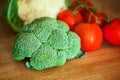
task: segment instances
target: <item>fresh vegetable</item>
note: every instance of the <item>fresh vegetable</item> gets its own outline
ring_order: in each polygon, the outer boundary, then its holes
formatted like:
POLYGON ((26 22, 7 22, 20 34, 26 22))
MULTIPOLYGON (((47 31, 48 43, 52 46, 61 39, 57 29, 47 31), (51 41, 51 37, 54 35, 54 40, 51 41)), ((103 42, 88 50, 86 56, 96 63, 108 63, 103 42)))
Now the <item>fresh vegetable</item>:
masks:
POLYGON ((17 4, 18 0, 7 0, 7 2, 6 7, 4 11, 3 16, 4 17, 6 21, 10 26, 13 30, 18 31, 23 27, 24 23, 24 21, 20 19, 20 16, 18 14, 18 2, 17 4))
POLYGON ((97 24, 89 23, 83 23, 79 24, 77 27, 76 25, 75 32, 76 33, 77 33, 81 39, 81 49, 88 52, 88 51, 92 51, 100 48, 102 44, 103 40, 102 30, 101 29, 97 24))
POLYGON ((82 15, 81 15, 78 13, 77 12, 73 13, 71 10, 67 9, 68 10, 64 10, 59 13, 57 17, 57 19, 63 21, 68 25, 70 30, 74 30, 75 26, 80 23, 84 21, 83 20, 82 15))
POLYGON ((95 9, 93 8, 93 4, 89 0, 66 0, 67 2, 66 3, 67 3, 67 7, 68 9, 79 12, 81 15, 84 16, 87 12, 92 11, 92 12, 95 12, 95 9), (88 11, 88 10, 90 10, 88 11))
POLYGON ((63 21, 68 25, 70 30, 74 29, 76 21, 75 15, 71 12, 73 11, 67 10, 63 10, 65 11, 60 12, 57 17, 57 19, 63 21))
POLYGON ((89 6, 93 6, 94 5, 90 2, 92 1, 86 0, 85 5, 89 6))
POLYGON ((44 0, 7 0, 7 2, 5 10, 3 14, 4 17, 7 22, 12 28, 12 29, 16 31, 20 31, 24 24, 27 24, 33 21, 34 19, 39 18, 44 16, 49 17, 56 18, 57 15, 60 10, 65 7, 64 0, 59 0, 59 2, 56 0, 46 0, 48 1, 44 0))
POLYGON ((68 11, 72 11, 70 12, 72 16, 71 18, 71 16, 67 14, 65 15, 65 13, 64 12, 61 12, 60 14, 57 15, 59 16, 61 17, 58 17, 58 19, 62 17, 62 19, 61 20, 68 24, 70 28, 70 30, 71 30, 77 33, 81 39, 81 49, 88 52, 88 51, 92 51, 100 48, 102 44, 103 40, 103 36, 101 28, 106 24, 107 24, 108 19, 106 15, 106 14, 97 11, 96 8, 95 9, 90 1, 74 0, 73 1, 69 0, 66 2, 67 4, 68 11), (75 21, 74 15, 76 16, 77 15, 81 15, 81 19, 79 16, 78 21, 76 19, 75 21), (73 12, 77 12, 77 14, 74 13, 73 15, 73 12), (63 14, 64 14, 64 15, 60 16, 61 15, 61 13, 63 14), (72 27, 69 25, 72 24, 72 27), (66 17, 64 16, 68 16, 66 17))
POLYGON ((94 23, 99 24, 102 28, 107 22, 106 21, 108 20, 107 16, 103 13, 86 13, 84 17, 85 22, 94 23))
POLYGON ((76 19, 75 26, 74 28, 79 24, 83 22, 83 18, 81 14, 78 12, 77 11, 75 15, 76 19))
POLYGON ((37 70, 41 70, 52 67, 56 66, 60 66, 64 64, 67 61, 65 60, 71 59, 75 57, 81 57, 83 54, 81 50, 80 49, 80 38, 73 32, 69 31, 69 29, 67 25, 61 21, 57 21, 56 19, 46 17, 42 17, 40 18, 35 20, 31 23, 24 26, 20 32, 18 34, 15 40, 14 46, 13 49, 13 55, 16 60, 24 60, 25 58, 29 58, 29 61, 26 62, 26 64, 28 68, 32 68, 37 70))
MULTIPOLYGON (((68 7, 70 10, 79 12, 79 14, 81 14, 83 18, 83 21, 89 23, 94 23, 98 24, 102 27, 105 25, 108 18, 107 17, 104 13, 100 12, 98 12, 96 8, 94 8, 92 3, 88 0, 87 1, 81 0, 73 0, 73 1, 71 4, 69 1, 69 6, 68 7)), ((67 0, 70 1, 72 0, 67 0)))
POLYGON ((103 33, 105 40, 111 44, 116 46, 120 46, 120 19, 118 18, 113 19, 109 24, 108 24, 103 27, 103 33))

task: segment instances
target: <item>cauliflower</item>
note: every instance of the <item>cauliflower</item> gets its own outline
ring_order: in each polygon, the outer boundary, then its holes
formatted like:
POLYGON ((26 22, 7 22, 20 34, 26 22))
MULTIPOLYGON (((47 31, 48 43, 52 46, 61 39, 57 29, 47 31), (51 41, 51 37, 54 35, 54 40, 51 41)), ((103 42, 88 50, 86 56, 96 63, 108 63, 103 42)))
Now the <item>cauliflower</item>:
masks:
POLYGON ((56 18, 56 17, 58 13, 61 9, 65 8, 65 5, 64 0, 46 0, 48 1, 44 0, 7 0, 6 9, 5 8, 4 16, 9 25, 13 28, 13 30, 17 31, 21 30, 22 26, 25 24, 31 23, 34 19, 42 17, 49 17, 56 18))
POLYGON ((17 34, 14 45, 13 50, 13 55, 16 60, 24 60, 25 58, 29 58, 29 62, 28 60, 26 63, 27 66, 37 70, 41 70, 52 67, 56 66, 60 66, 64 64, 65 64, 66 60, 71 59, 75 57, 82 56, 83 54, 81 50, 80 52, 80 38, 73 32, 69 31, 69 29, 67 25, 63 22, 62 21, 58 21, 55 19, 46 17, 43 17, 36 19, 32 22, 31 23, 24 26, 21 31, 17 34))

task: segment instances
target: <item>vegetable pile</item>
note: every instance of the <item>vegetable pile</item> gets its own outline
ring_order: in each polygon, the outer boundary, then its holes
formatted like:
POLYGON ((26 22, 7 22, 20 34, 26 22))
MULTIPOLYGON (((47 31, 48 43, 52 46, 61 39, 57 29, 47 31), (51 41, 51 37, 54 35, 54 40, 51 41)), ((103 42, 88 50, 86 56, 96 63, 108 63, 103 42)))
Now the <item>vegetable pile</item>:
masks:
POLYGON ((67 9, 66 9, 62 11, 58 14, 57 19, 62 21, 66 23, 69 27, 70 30, 78 34, 81 39, 81 48, 82 50, 87 52, 96 50, 100 48, 102 46, 103 40, 105 40, 109 43, 116 46, 120 46, 120 18, 116 18, 109 20, 107 15, 105 13, 99 12, 98 11, 89 0, 65 0, 67 5, 67 9))
POLYGON ((26 65, 29 69, 30 68, 38 70, 42 70, 47 68, 51 68, 51 67, 64 65, 66 61, 67 60, 75 58, 78 58, 84 55, 84 51, 85 52, 93 51, 98 49, 102 46, 103 40, 105 40, 109 43, 115 46, 120 46, 120 18, 116 18, 109 20, 107 15, 105 13, 99 12, 94 8, 92 3, 91 2, 87 0, 84 2, 85 0, 65 0, 64 4, 64 0, 60 0, 58 4, 58 0, 46 0, 48 1, 42 0, 29 0, 31 1, 25 0, 7 0, 7 5, 3 16, 7 22, 12 28, 14 30, 19 32, 16 37, 14 44, 13 51, 13 55, 16 60, 25 60, 27 57, 26 65), (68 7, 62 10, 60 9, 64 7, 68 7), (53 5, 46 5, 48 4, 52 3, 51 4, 53 5))
POLYGON ((55 19, 46 17, 42 17, 40 18, 35 20, 31 23, 24 26, 17 36, 15 40, 13 51, 14 58, 17 60, 24 60, 25 58, 29 58, 29 60, 26 64, 28 68, 32 68, 37 70, 41 70, 55 66, 60 66, 64 64, 65 64, 66 60, 71 59, 75 57, 81 57, 83 54, 81 50, 80 52, 80 38, 73 32, 69 31, 69 30, 68 26, 64 23, 55 19))

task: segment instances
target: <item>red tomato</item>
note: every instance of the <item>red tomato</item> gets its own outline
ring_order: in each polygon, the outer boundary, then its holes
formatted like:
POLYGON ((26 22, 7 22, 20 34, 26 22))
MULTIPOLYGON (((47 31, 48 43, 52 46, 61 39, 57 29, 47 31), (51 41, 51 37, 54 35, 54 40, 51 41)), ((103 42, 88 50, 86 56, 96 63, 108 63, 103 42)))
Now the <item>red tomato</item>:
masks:
POLYGON ((97 22, 100 26, 104 26, 106 24, 106 20, 108 20, 108 17, 103 13, 96 13, 95 15, 97 18, 98 22, 97 22))
POLYGON ((78 12, 83 16, 88 12, 88 11, 81 7, 81 6, 75 5, 77 6, 74 6, 70 9, 74 11, 74 10, 78 12))
POLYGON ((90 13, 86 13, 85 17, 84 18, 85 19, 85 22, 88 22, 88 19, 90 23, 96 23, 99 24, 101 27, 104 26, 106 24, 106 21, 108 18, 104 13, 93 13, 93 15, 90 15, 90 13), (93 15, 94 15, 94 16, 93 15), (90 19, 89 19, 90 18, 90 19))
MULTIPOLYGON (((75 10, 78 11, 83 17, 87 11, 88 12, 85 8, 87 7, 93 6, 93 4, 89 0, 68 0, 68 1, 70 5, 74 5, 74 6, 70 7, 71 10, 75 10), (80 3, 80 4, 76 4, 76 3, 80 3), (83 5, 85 6, 83 7, 83 5), (80 5, 81 4, 81 5, 80 5)), ((89 8, 90 11, 96 12, 93 10, 93 8, 89 8)))
POLYGON ((92 51, 100 48, 102 44, 103 40, 103 37, 101 28, 96 24, 82 23, 78 25, 75 29, 75 33, 77 33, 81 39, 81 49, 85 51, 92 51))
POLYGON ((57 19, 65 22, 69 27, 69 29, 73 31, 76 26, 77 25, 82 22, 83 22, 83 18, 81 14, 77 12, 73 14, 71 10, 66 10, 62 11, 62 12, 58 14, 57 19))
POLYGON ((86 3, 84 3, 88 6, 93 6, 93 4, 88 0, 86 0, 86 3))
POLYGON ((120 46, 120 19, 114 19, 109 23, 111 24, 109 24, 104 27, 103 28, 103 33, 105 40, 111 44, 116 46, 120 46))
POLYGON ((88 14, 88 11, 81 7, 79 9, 79 13, 84 17, 87 12, 88 14))
MULTIPOLYGON (((78 6, 77 8, 77 12, 78 10, 79 12, 83 17, 88 13, 89 13, 86 9, 80 6, 78 6)), ((89 11, 95 13, 96 11, 92 8, 88 8, 89 11)), ((84 5, 87 7, 89 6, 84 5)))
POLYGON ((78 24, 83 22, 83 18, 81 14, 79 13, 77 13, 75 14, 76 20, 75 26, 79 25, 78 24))
POLYGON ((115 18, 110 22, 112 23, 119 24, 120 26, 120 18, 115 18))
POLYGON ((95 22, 95 18, 94 18, 92 14, 91 16, 89 12, 87 12, 84 17, 84 21, 86 22, 93 23, 95 22))
POLYGON ((57 17, 57 19, 63 21, 69 26, 69 27, 71 31, 75 26, 74 26, 76 22, 76 18, 74 14, 73 14, 71 10, 63 10, 65 11, 60 12, 57 17))

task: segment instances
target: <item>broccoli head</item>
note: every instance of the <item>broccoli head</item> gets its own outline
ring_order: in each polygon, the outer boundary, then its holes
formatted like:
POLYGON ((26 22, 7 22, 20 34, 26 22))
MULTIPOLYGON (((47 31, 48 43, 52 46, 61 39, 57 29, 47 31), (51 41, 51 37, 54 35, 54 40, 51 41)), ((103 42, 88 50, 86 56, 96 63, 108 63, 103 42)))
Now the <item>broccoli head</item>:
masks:
POLYGON ((29 61, 27 61, 27 65, 31 66, 31 68, 38 70, 42 70, 48 68, 56 66, 60 66, 64 64, 65 64, 66 60, 71 59, 78 56, 83 55, 80 50, 80 38, 73 32, 69 31, 69 29, 67 25, 63 22, 62 21, 58 21, 55 19, 46 17, 42 17, 37 19, 36 19, 32 22, 31 23, 24 26, 21 31, 17 34, 14 45, 13 50, 13 55, 16 60, 24 60, 25 58, 29 58, 29 61))

